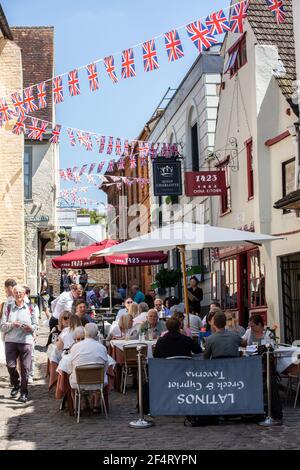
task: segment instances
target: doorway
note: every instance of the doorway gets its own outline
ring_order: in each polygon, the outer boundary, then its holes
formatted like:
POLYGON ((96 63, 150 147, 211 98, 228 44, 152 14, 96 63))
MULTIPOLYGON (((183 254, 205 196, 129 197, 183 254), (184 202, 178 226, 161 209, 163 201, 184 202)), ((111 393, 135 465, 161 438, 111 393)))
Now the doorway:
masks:
POLYGON ((282 289, 283 317, 285 342, 290 344, 294 341, 300 339, 300 254, 288 256, 281 258, 281 267, 282 289))

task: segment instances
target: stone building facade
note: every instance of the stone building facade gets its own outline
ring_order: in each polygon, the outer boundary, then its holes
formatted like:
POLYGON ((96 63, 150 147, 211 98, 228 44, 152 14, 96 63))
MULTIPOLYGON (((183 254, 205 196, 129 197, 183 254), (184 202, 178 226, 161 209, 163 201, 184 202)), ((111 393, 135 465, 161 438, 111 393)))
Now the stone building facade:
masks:
MULTIPOLYGON (((51 244, 54 239, 56 223, 56 202, 58 191, 58 146, 48 143, 51 135, 51 124, 49 124, 47 132, 42 142, 25 138, 24 157, 24 202, 26 274, 27 283, 31 289, 32 293, 37 293, 39 286, 39 272, 45 268, 45 252, 46 246, 51 248, 51 244)), ((23 69, 24 87, 43 82, 54 76, 54 27, 14 27, 12 31, 14 39, 21 49, 23 69)), ((46 86, 47 96, 47 107, 36 112, 33 116, 51 123, 55 121, 55 111, 52 99, 51 82, 47 82, 46 86)))
MULTIPOLYGON (((9 276, 21 283, 25 281, 25 245, 23 173, 23 160, 24 142, 22 136, 17 136, 11 133, 12 124, 8 123, 0 128, 0 211, 1 215, 0 234, 0 301, 4 300, 4 282, 9 276)), ((14 39, 0 5, 0 97, 6 97, 16 90, 21 90, 23 86, 22 63, 21 51, 14 39)))

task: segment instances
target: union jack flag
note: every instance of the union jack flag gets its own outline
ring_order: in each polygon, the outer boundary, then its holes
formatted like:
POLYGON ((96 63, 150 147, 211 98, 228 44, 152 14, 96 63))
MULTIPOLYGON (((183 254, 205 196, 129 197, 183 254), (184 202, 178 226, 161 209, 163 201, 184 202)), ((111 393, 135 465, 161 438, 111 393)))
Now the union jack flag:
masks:
POLYGON ((107 172, 113 172, 114 170, 115 160, 111 160, 108 165, 107 170, 107 172))
POLYGON ((244 31, 244 21, 247 17, 247 12, 249 5, 249 0, 245 0, 240 3, 233 6, 230 21, 230 26, 231 32, 236 33, 243 33, 244 31))
POLYGON ((19 115, 18 119, 15 125, 12 130, 13 133, 17 135, 25 134, 26 129, 25 128, 25 122, 26 116, 25 118, 24 114, 20 114, 22 115, 19 115))
POLYGON ((130 168, 132 169, 136 168, 137 164, 136 162, 136 158, 135 155, 131 155, 133 156, 130 156, 130 168))
POLYGON ((155 149, 155 144, 153 144, 151 145, 150 154, 151 158, 153 159, 157 158, 159 151, 160 147, 160 143, 158 143, 155 149))
POLYGON ((142 141, 138 141, 138 150, 137 148, 139 155, 139 157, 142 157, 144 154, 144 142, 142 141))
POLYGON ((118 170, 124 170, 125 168, 125 158, 121 158, 118 162, 118 170))
POLYGON ((124 145, 124 149, 123 154, 125 157, 128 156, 129 152, 129 141, 127 140, 125 140, 124 145))
POLYGON ((99 143, 99 153, 103 153, 105 148, 106 137, 105 136, 101 136, 99 143))
POLYGON ((15 118, 15 114, 8 106, 5 99, 3 98, 1 99, 0 100, 0 124, 1 126, 10 120, 14 119, 15 118))
POLYGON ((142 47, 143 47, 143 54, 144 68, 145 72, 147 72, 155 70, 159 68, 159 67, 156 48, 154 40, 150 40, 150 41, 145 42, 142 47))
POLYGON ((119 138, 117 138, 116 141, 115 151, 116 155, 120 155, 122 154, 122 150, 121 139, 119 138))
POLYGON ((100 162, 102 163, 99 163, 97 171, 97 173, 101 173, 101 171, 102 171, 105 164, 105 162, 100 162))
POLYGON ((77 135, 78 141, 79 142, 81 146, 86 146, 86 135, 85 133, 81 131, 77 131, 77 135))
POLYGON ((281 0, 266 0, 268 5, 269 10, 274 14, 277 24, 279 25, 283 23, 285 21, 286 17, 284 9, 283 1, 281 0))
POLYGON ((200 21, 196 21, 186 26, 187 33, 192 41, 199 51, 201 53, 206 50, 210 48, 212 44, 216 44, 218 42, 217 39, 212 36, 209 29, 200 21))
POLYGON ((92 151, 93 148, 92 137, 90 133, 84 133, 84 139, 83 143, 85 146, 87 151, 92 151))
POLYGON ((61 129, 62 126, 58 124, 57 123, 52 131, 52 136, 49 141, 50 143, 57 144, 59 143, 59 140, 61 129))
POLYGON ((39 109, 35 103, 33 93, 33 87, 29 87, 24 90, 24 95, 25 95, 24 99, 24 103, 26 106, 26 111, 27 113, 32 112, 34 112, 39 109))
POLYGON ((108 147, 107 148, 107 152, 105 152, 109 155, 111 155, 113 151, 113 145, 114 139, 113 137, 109 137, 108 147))
POLYGON ((212 35, 219 35, 224 33, 228 31, 230 31, 230 27, 229 22, 223 10, 220 10, 209 15, 206 20, 206 25, 212 35))
POLYGON ((165 39, 165 43, 168 56, 169 62, 173 62, 185 56, 184 55, 184 54, 181 41, 177 30, 173 30, 169 32, 164 34, 165 39))
POLYGON ((22 99, 21 95, 17 92, 16 92, 11 95, 11 98, 16 112, 17 116, 21 116, 25 114, 26 112, 26 107, 23 100, 22 99))
POLYGON ((38 140, 42 141, 43 140, 43 136, 46 132, 48 123, 45 121, 41 121, 35 118, 31 118, 31 125, 27 126, 29 131, 28 134, 28 138, 34 140, 38 140), (42 124, 38 125, 39 121, 42 124))
POLYGON ((90 166, 90 168, 88 173, 90 176, 93 172, 96 165, 96 163, 92 163, 90 166))
POLYGON ((122 77, 123 79, 133 77, 137 76, 136 75, 134 61, 134 56, 133 49, 131 48, 124 51, 123 50, 122 57, 122 77))
POLYGON ((142 167, 148 166, 147 165, 147 158, 145 155, 143 156, 139 159, 141 166, 142 167))
POLYGON ((78 70, 76 69, 74 70, 69 72, 68 75, 68 80, 69 92, 71 96, 76 96, 80 94, 80 89, 78 75, 78 70))
POLYGON ((113 56, 109 56, 105 58, 104 57, 104 62, 106 70, 110 78, 113 82, 114 83, 118 83, 118 80, 115 71, 114 61, 114 57, 113 56))
POLYGON ((38 94, 37 93, 38 98, 38 107, 41 109, 47 107, 46 94, 46 83, 44 82, 37 84, 38 94))
POLYGON ((56 104, 60 103, 64 101, 63 91, 62 78, 61 76, 57 76, 52 80, 52 84, 54 97, 54 103, 56 104))
POLYGON ((149 155, 149 142, 144 142, 144 156, 148 157, 149 155))
POLYGON ((92 63, 88 65, 87 64, 86 69, 88 74, 88 78, 90 87, 90 91, 93 91, 91 92, 98 90, 100 86, 98 77, 97 68, 95 63, 92 63))
POLYGON ((80 171, 79 176, 82 176, 85 172, 88 166, 86 163, 85 165, 83 165, 80 171))
POLYGON ((70 141, 71 146, 75 146, 76 145, 76 141, 74 131, 72 128, 68 128, 67 131, 70 141))

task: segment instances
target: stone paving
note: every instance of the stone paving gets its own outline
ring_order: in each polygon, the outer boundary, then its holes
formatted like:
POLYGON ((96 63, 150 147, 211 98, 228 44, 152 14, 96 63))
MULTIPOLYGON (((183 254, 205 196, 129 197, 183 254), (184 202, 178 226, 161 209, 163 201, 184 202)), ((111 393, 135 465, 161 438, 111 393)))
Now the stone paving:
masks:
POLYGON ((150 450, 169 450, 236 449, 263 449, 272 450, 300 448, 300 403, 295 411, 291 406, 284 409, 284 423, 281 427, 263 428, 254 423, 228 422, 217 425, 193 428, 183 426, 184 417, 165 417, 155 418, 155 426, 145 430, 138 430, 128 427, 129 422, 136 419, 136 393, 130 389, 125 396, 114 392, 110 393, 110 413, 107 421, 102 415, 83 413, 79 424, 65 411, 59 411, 59 402, 54 399, 54 391, 49 392, 45 381, 46 355, 43 346, 46 342, 47 330, 42 326, 38 339, 37 364, 36 380, 30 387, 30 401, 24 405, 11 398, 9 384, 5 367, 0 368, 0 450, 37 449, 64 449, 127 450, 133 449, 150 450))

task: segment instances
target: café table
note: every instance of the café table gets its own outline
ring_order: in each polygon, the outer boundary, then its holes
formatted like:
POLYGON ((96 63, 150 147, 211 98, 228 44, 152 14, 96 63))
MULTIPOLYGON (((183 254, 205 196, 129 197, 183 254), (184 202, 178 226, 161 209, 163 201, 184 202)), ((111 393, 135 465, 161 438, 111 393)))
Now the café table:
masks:
POLYGON ((116 362, 115 373, 115 389, 121 393, 121 385, 122 367, 124 364, 124 345, 136 346, 139 344, 147 344, 148 348, 148 358, 153 358, 153 353, 152 346, 156 344, 157 340, 150 341, 146 340, 141 342, 137 340, 129 340, 122 339, 118 340, 111 340, 108 349, 109 354, 111 355, 116 362))

